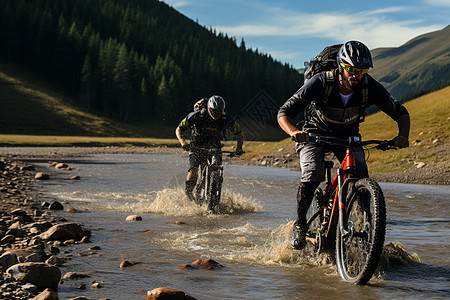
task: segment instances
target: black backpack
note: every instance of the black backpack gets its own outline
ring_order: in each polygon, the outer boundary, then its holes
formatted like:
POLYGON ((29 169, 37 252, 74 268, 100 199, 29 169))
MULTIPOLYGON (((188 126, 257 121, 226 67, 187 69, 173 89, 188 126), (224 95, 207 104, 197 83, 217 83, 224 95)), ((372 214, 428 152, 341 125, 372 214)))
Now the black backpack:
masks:
POLYGON ((304 74, 304 83, 308 80, 314 75, 320 72, 325 71, 329 71, 338 68, 337 61, 337 55, 342 44, 335 44, 337 45, 328 46, 323 49, 318 55, 313 58, 308 62, 305 62, 305 67, 307 68, 304 74))
POLYGON ((207 108, 207 103, 209 99, 210 98, 201 98, 201 99, 197 101, 194 105, 194 111, 205 109, 207 108))
MULTIPOLYGON (((335 80, 333 70, 338 68, 337 55, 340 49, 343 44, 336 44, 329 46, 325 47, 322 51, 308 62, 305 62, 306 69, 304 75, 304 83, 316 74, 321 72, 326 71, 326 76, 327 84, 322 101, 322 102, 326 104, 332 92, 335 80)), ((368 105, 368 99, 367 76, 365 76, 362 89, 363 97, 360 116, 360 122, 364 122, 365 110, 368 105)))

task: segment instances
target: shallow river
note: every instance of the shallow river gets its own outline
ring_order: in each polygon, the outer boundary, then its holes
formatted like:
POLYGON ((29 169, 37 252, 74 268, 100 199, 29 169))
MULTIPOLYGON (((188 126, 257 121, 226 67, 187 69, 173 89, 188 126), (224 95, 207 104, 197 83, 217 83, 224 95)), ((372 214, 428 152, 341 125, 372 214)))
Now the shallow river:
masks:
MULTIPOLYGON (((50 181, 39 181, 37 185, 42 197, 48 201, 57 200, 82 211, 78 213, 57 212, 51 213, 81 224, 92 231, 92 243, 60 248, 71 253, 71 258, 62 269, 63 274, 69 271, 89 272, 95 270, 91 278, 64 282, 59 288, 60 299, 67 299, 81 295, 94 299, 105 297, 113 299, 145 299, 147 291, 157 287, 170 287, 182 290, 198 299, 430 299, 450 299, 450 186, 439 186, 381 183, 387 202, 387 228, 385 245, 393 242, 391 249, 398 251, 389 255, 391 265, 383 267, 377 277, 373 277, 367 286, 358 286, 341 281, 333 264, 323 262, 315 264, 290 249, 288 240, 296 211, 295 196, 300 173, 287 169, 234 165, 224 165, 224 193, 219 215, 208 215, 204 210, 185 199, 183 189, 188 160, 186 156, 153 154, 147 155, 102 154, 63 160, 73 169, 70 173, 62 171, 55 173, 50 181), (226 267, 218 270, 182 270, 179 265, 210 257, 226 267), (79 257, 79 252, 95 245, 101 246, 96 255, 79 257), (140 263, 126 269, 118 267, 124 259, 140 263), (131 214, 139 214, 143 220, 136 223, 124 220, 131 214), (104 288, 90 289, 92 281, 102 282, 104 288), (79 175, 81 180, 66 180, 73 175, 79 175), (169 224, 175 221, 184 221, 182 225, 169 224), (78 289, 82 283, 86 283, 87 289, 78 289)), ((45 171, 49 172, 47 160, 31 159, 33 163, 45 171)))

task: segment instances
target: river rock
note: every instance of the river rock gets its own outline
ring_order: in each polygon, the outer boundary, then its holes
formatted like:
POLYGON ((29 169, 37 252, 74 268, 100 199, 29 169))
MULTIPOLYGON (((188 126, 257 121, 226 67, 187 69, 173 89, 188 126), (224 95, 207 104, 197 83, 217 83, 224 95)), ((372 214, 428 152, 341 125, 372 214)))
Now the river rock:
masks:
POLYGON ((42 172, 37 172, 35 176, 35 179, 38 180, 49 180, 50 178, 51 177, 47 174, 42 172))
POLYGON ((14 279, 23 283, 31 283, 35 285, 39 288, 51 288, 57 291, 58 284, 61 277, 61 272, 59 268, 55 266, 44 263, 36 262, 28 262, 16 264, 7 269, 6 273, 14 279))
POLYGON ((65 262, 65 260, 54 255, 53 255, 44 262, 51 265, 59 266, 62 266, 65 262))
POLYGON ((129 267, 133 266, 137 264, 139 264, 139 262, 124 260, 126 261, 122 261, 120 265, 120 268, 129 267))
POLYGON ((71 206, 69 206, 66 210, 66 212, 71 213, 77 213, 80 211, 76 209, 71 206))
POLYGON ((48 288, 30 300, 59 300, 57 293, 56 293, 51 289, 48 288))
POLYGON ((147 300, 179 300, 194 300, 196 299, 192 297, 184 292, 183 291, 171 288, 163 287, 159 287, 147 292, 147 300))
POLYGON ((81 225, 74 223, 64 223, 62 224, 58 224, 53 226, 49 229, 43 233, 38 236, 44 240, 55 240, 64 241, 72 239, 76 240, 80 239, 84 236, 90 236, 90 232, 86 230, 82 229, 81 225))
POLYGON ((64 209, 63 205, 59 202, 58 201, 54 201, 51 205, 50 203, 49 209, 52 210, 62 210, 64 209))
POLYGON ((91 277, 92 276, 87 273, 77 272, 69 272, 65 274, 62 279, 66 280, 71 279, 79 279, 91 277))
POLYGON ((63 163, 58 163, 53 166, 57 169, 64 169, 68 168, 68 165, 63 163))
POLYGON ((11 244, 15 242, 15 236, 13 235, 5 235, 0 241, 1 244, 11 244))
POLYGON ((102 288, 104 287, 100 284, 102 283, 94 282, 91 286, 91 288, 96 288, 97 289, 102 288))
POLYGON ((138 215, 130 215, 126 217, 126 221, 141 221, 142 219, 142 217, 138 215))
POLYGON ((0 256, 0 266, 2 266, 8 268, 18 263, 18 260, 16 254, 11 252, 7 251, 0 256))
POLYGON ((223 268, 224 266, 217 262, 211 259, 207 259, 203 260, 202 259, 198 259, 190 264, 184 264, 180 266, 180 269, 207 269, 205 270, 218 269, 223 268))

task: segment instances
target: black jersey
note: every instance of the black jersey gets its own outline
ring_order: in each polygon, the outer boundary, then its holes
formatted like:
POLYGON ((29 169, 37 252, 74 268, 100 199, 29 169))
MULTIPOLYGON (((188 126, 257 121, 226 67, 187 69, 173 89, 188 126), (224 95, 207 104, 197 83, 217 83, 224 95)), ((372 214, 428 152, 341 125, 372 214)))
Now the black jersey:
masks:
POLYGON ((191 130, 191 144, 195 147, 204 148, 219 147, 224 135, 225 131, 229 130, 236 135, 242 132, 240 125, 224 113, 220 118, 213 120, 205 110, 199 110, 190 113, 180 122, 179 127, 182 131, 189 129, 191 130))
MULTIPOLYGON (((343 136, 357 135, 359 132, 360 115, 363 108, 363 96, 362 89, 355 90, 346 104, 343 103, 338 87, 338 75, 337 68, 334 72, 336 78, 334 83, 332 91, 325 104, 322 100, 324 96, 327 85, 326 72, 322 72, 315 75, 304 84, 293 96, 289 98, 279 110, 277 118, 287 116, 293 119, 301 112, 304 112, 304 118, 305 122, 302 129, 308 132, 320 134, 343 136)), ((368 101, 367 106, 375 105, 381 110, 395 120, 400 116, 408 113, 405 107, 398 102, 383 86, 369 75, 366 73, 367 79, 368 101)))

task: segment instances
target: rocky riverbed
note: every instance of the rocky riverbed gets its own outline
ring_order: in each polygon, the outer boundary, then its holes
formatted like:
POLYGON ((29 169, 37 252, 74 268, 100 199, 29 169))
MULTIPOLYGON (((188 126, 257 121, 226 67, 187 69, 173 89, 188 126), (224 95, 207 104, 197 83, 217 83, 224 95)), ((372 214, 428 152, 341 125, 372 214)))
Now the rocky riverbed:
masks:
POLYGON ((19 161, 1 157, 0 162, 0 265, 1 274, 0 279, 1 290, 0 299, 58 299, 57 291, 60 284, 72 278, 77 274, 62 274, 59 267, 69 260, 71 255, 71 245, 89 243, 90 231, 83 229, 81 225, 69 221, 62 218, 52 216, 52 211, 63 209, 63 205, 55 201, 51 203, 41 202, 33 189, 34 181, 47 179, 34 170, 33 166, 19 161))
MULTIPOLYGON (((57 287, 76 278, 89 277, 89 274, 73 272, 62 274, 60 267, 69 260, 76 248, 74 245, 86 244, 84 252, 77 255, 94 253, 101 248, 90 243, 90 232, 80 225, 56 216, 54 211, 65 209, 69 211, 71 207, 64 208, 62 204, 55 201, 49 203, 39 198, 39 194, 33 188, 35 180, 48 180, 47 174, 36 171, 33 166, 22 161, 26 157, 46 157, 50 161, 71 156, 79 156, 97 153, 182 153, 181 149, 172 147, 74 147, 66 148, 46 148, 29 150, 17 149, 0 150, 0 269, 2 273, 0 277, 0 299, 58 299, 57 287)), ((449 167, 445 161, 441 164, 414 166, 404 172, 396 174, 371 174, 376 180, 386 181, 431 184, 449 184, 449 167)), ((284 149, 273 155, 246 161, 234 158, 229 163, 282 167, 298 169, 298 159, 293 151, 284 149)), ((181 291, 162 288, 158 288, 147 293, 147 299, 160 299, 168 295, 180 296, 176 299, 194 299, 181 291)), ((90 288, 102 288, 102 282, 91 282, 90 288)), ((54 170, 66 167, 53 165, 54 170)), ((72 299, 88 299, 82 296, 72 299)))
MULTIPOLYGON (((87 288, 96 289, 103 288, 102 283, 89 279, 96 269, 91 272, 81 272, 71 271, 63 274, 60 267, 70 261, 73 255, 84 256, 95 256, 102 247, 92 244, 90 239, 91 231, 84 229, 81 225, 57 216, 56 211, 64 209, 68 212, 78 212, 73 208, 62 204, 57 201, 46 202, 39 198, 38 192, 32 189, 36 180, 49 180, 52 172, 63 172, 71 167, 61 163, 49 162, 49 172, 37 172, 33 166, 15 158, 0 156, 0 272, 0 299, 17 299, 52 300, 59 299, 58 292, 58 287, 62 285, 73 286, 73 284, 79 284, 80 294, 87 288), (81 279, 86 279, 90 283, 71 283, 81 279), (85 245, 82 251, 77 250, 79 245, 85 245)), ((147 292, 147 299, 195 299, 181 291, 169 288, 160 287, 147 292)), ((217 268, 218 264, 212 260, 194 262, 181 268, 217 268)), ((132 266, 137 263, 130 261, 124 261, 117 267, 124 268, 132 266)), ((84 296, 77 296, 70 300, 90 300, 84 296)), ((53 152, 50 156, 61 156, 53 152)), ((78 180, 75 176, 67 179, 78 180)), ((99 298, 99 300, 106 300, 109 298, 99 298)))

